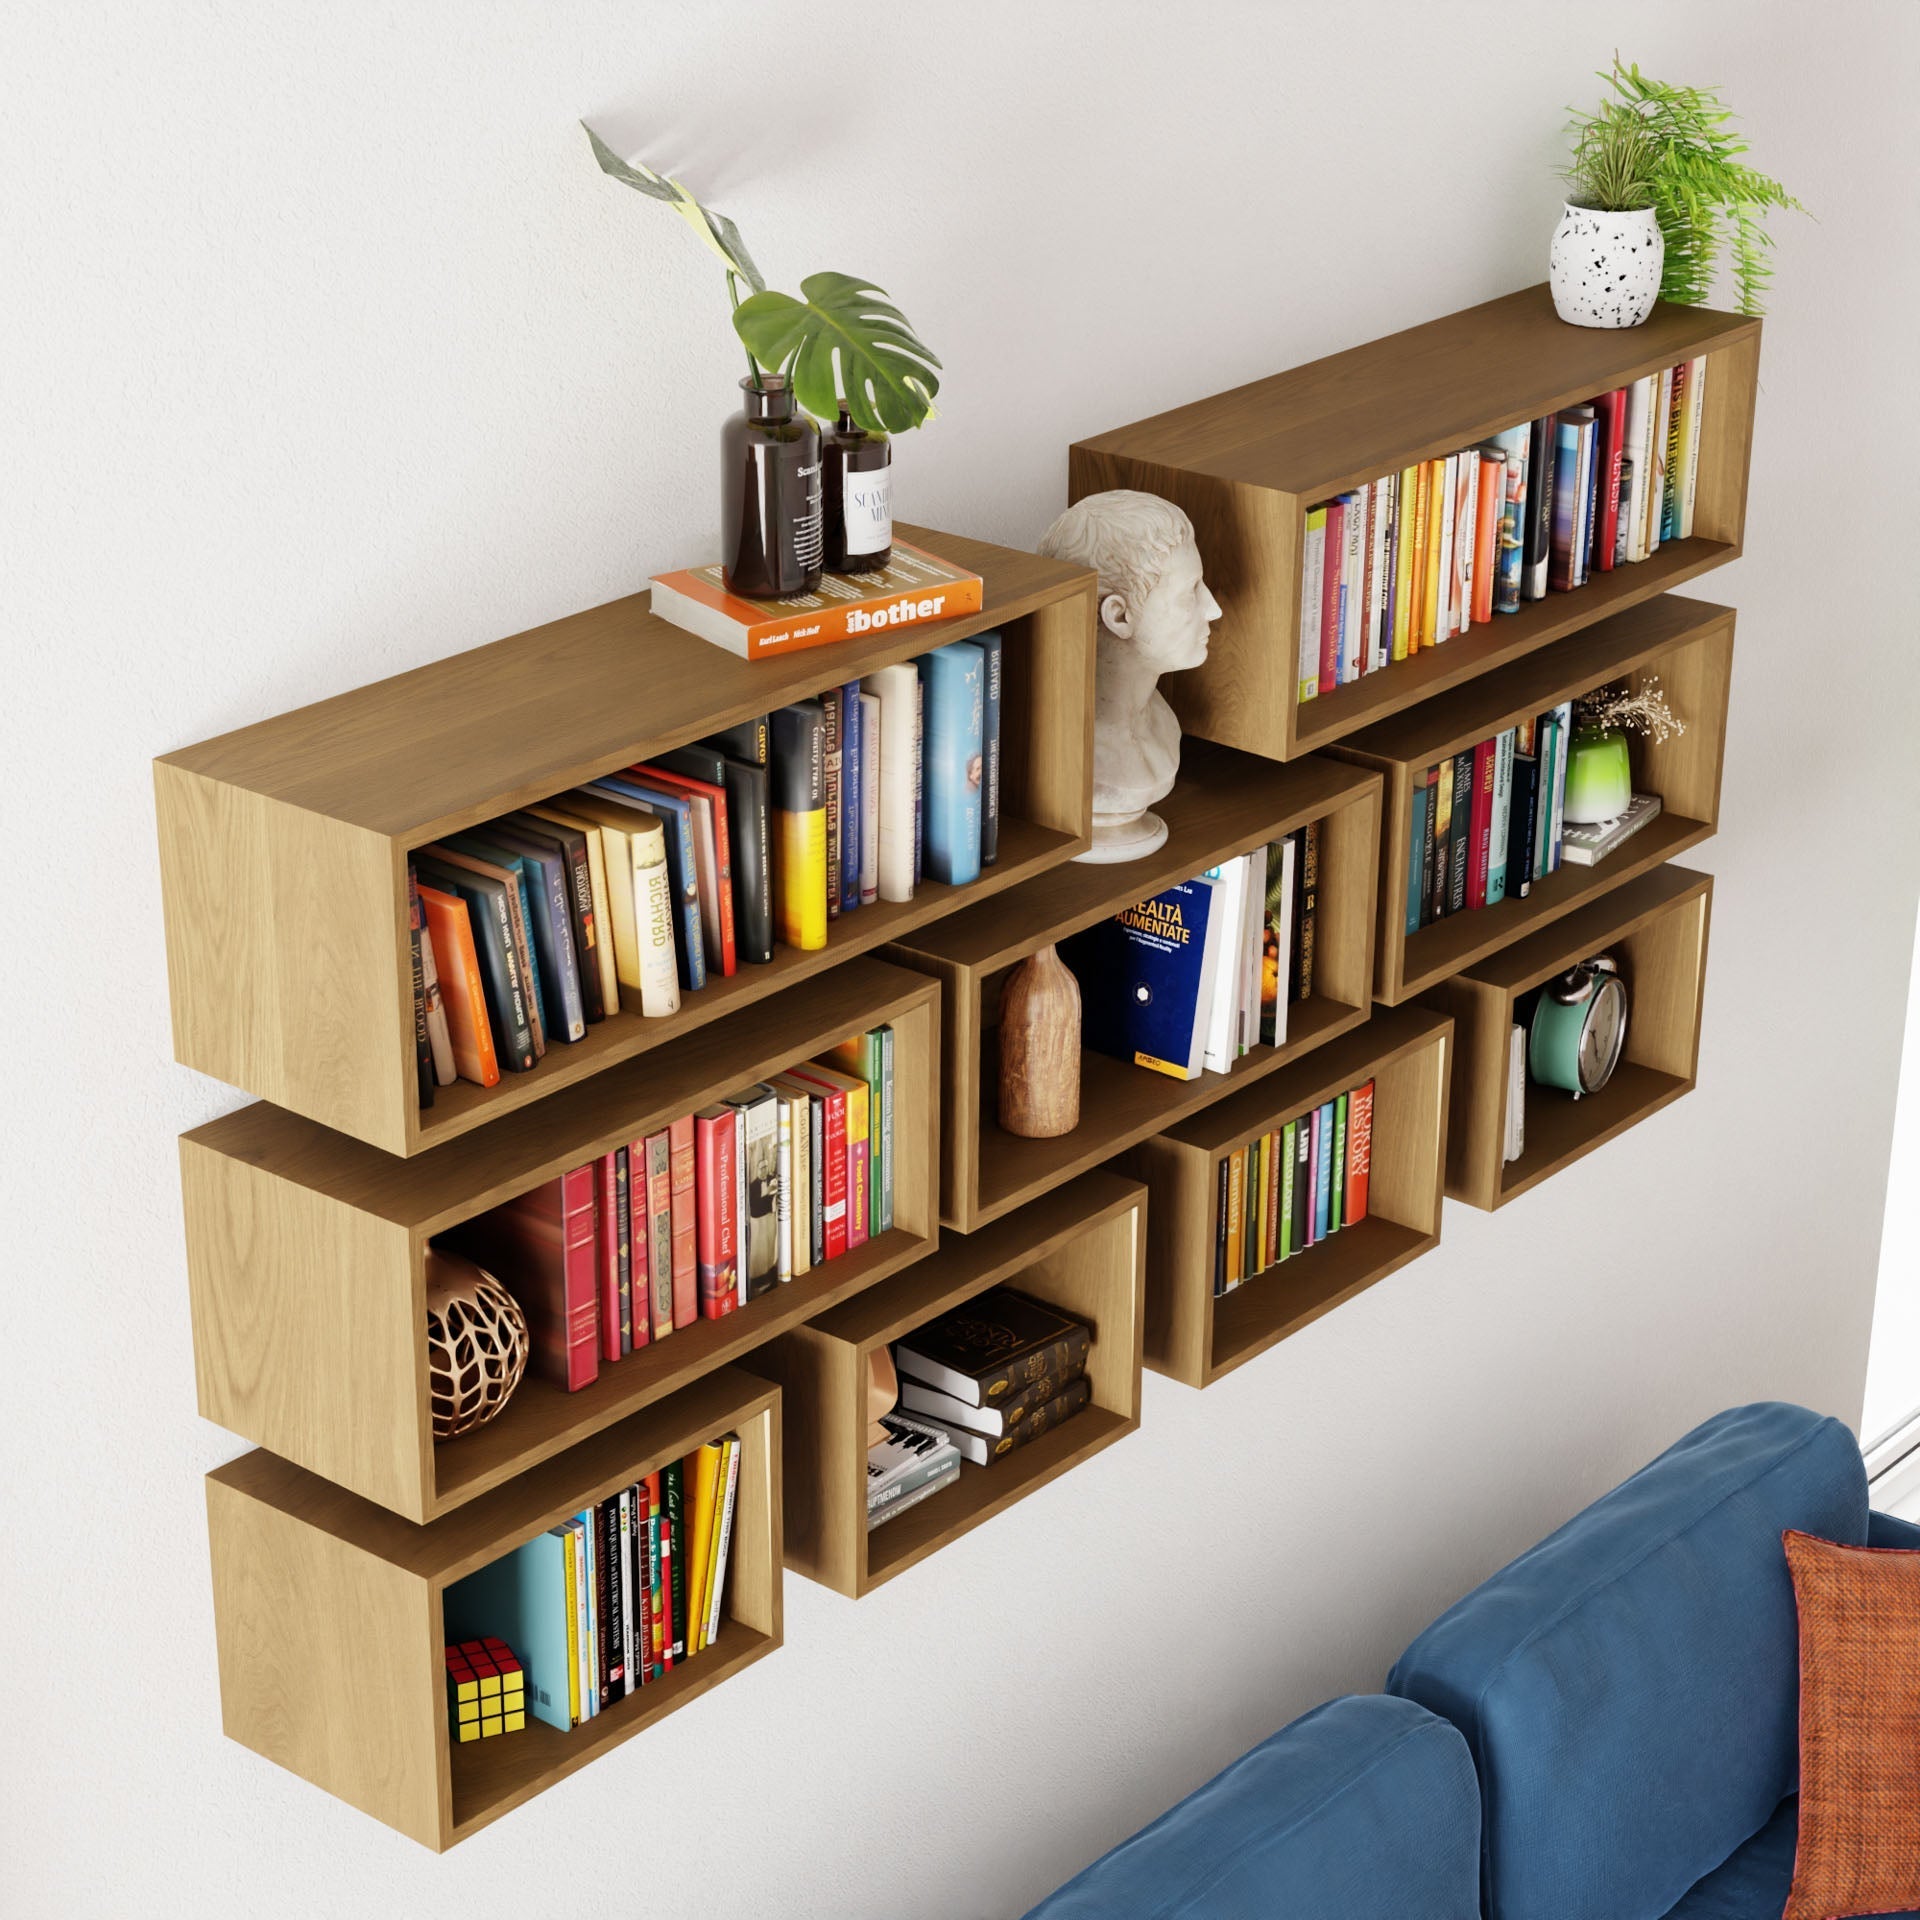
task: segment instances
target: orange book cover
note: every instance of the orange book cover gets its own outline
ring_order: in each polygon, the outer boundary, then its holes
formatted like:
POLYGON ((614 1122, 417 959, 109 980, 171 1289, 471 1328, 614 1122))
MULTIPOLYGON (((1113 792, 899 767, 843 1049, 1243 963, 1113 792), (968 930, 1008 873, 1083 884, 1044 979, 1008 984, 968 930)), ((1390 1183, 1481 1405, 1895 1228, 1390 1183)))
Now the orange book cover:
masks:
POLYGON ((729 593, 718 564, 653 577, 651 606, 654 614, 751 661, 832 644, 847 638, 906 626, 930 626, 978 611, 984 602, 982 577, 896 538, 887 567, 862 576, 825 573, 813 593, 775 600, 750 599, 729 593))
POLYGON ((1366 1219, 1371 1157, 1371 1138, 1375 1082, 1370 1080, 1350 1095, 1345 1189, 1344 1226, 1353 1226, 1366 1219))
POLYGON ((466 902, 420 882, 419 892, 439 967, 441 989, 458 1076, 485 1087, 497 1085, 500 1074, 466 902))
POLYGON ((1432 462, 1422 462, 1417 465, 1415 486, 1410 513, 1411 564, 1409 622, 1406 652, 1410 657, 1431 643, 1426 618, 1426 591, 1430 512, 1432 499, 1432 462))

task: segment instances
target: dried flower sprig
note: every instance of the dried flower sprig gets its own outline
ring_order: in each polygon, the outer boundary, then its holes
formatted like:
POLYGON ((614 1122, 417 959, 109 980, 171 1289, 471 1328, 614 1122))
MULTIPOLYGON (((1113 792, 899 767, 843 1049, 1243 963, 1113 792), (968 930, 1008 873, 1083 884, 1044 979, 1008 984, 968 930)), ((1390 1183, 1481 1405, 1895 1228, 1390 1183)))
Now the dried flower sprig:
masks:
POLYGON ((1637 692, 1630 685, 1618 684, 1593 690, 1576 702, 1580 723, 1587 727, 1625 730, 1647 738, 1659 745, 1686 732, 1686 722, 1674 713, 1656 674, 1645 675, 1637 692))

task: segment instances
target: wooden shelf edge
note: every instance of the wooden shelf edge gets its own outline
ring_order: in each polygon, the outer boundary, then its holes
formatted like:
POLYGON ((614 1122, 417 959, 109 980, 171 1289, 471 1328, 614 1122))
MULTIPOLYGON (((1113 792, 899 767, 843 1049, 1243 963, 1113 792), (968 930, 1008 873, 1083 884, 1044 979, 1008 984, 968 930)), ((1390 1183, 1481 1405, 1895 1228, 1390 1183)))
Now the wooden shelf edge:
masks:
POLYGON ((1592 1133, 1553 1154, 1538 1157, 1537 1164, 1528 1164, 1535 1156, 1526 1155, 1502 1169, 1500 1185, 1491 1206, 1483 1208, 1477 1199, 1448 1187, 1446 1197, 1485 1211, 1497 1211, 1695 1089, 1697 1078, 1675 1076, 1628 1063, 1615 1078, 1632 1073, 1626 1084, 1642 1089, 1616 1113, 1611 1113, 1592 1133))
POLYGON ((938 1248, 938 1235, 923 1236, 896 1228, 880 1239, 822 1265, 718 1320, 704 1320, 605 1368, 592 1386, 570 1394, 528 1375, 500 1417, 476 1433, 434 1447, 435 1491, 428 1520, 440 1517, 605 1428, 678 1393, 715 1370, 749 1358, 755 1349, 786 1331, 887 1282, 938 1248), (531 1388, 543 1416, 565 1421, 542 1439, 509 1447, 515 1409, 531 1388))

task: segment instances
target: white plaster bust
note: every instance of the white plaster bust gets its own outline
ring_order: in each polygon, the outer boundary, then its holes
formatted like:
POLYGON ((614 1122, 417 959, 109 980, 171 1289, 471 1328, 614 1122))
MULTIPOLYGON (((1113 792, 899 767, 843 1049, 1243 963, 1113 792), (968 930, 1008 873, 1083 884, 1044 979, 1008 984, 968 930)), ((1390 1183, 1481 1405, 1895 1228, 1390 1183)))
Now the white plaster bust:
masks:
POLYGON ((1222 612, 1207 589, 1191 523, 1183 510, 1155 495, 1127 489, 1089 495, 1058 517, 1039 544, 1040 553, 1087 566, 1098 574, 1100 628, 1097 651, 1092 846, 1079 860, 1117 864, 1150 855, 1165 842, 1167 826, 1150 808, 1170 791, 1178 774, 1181 733, 1177 718, 1156 684, 1162 674, 1198 667, 1206 658, 1210 625, 1222 612))

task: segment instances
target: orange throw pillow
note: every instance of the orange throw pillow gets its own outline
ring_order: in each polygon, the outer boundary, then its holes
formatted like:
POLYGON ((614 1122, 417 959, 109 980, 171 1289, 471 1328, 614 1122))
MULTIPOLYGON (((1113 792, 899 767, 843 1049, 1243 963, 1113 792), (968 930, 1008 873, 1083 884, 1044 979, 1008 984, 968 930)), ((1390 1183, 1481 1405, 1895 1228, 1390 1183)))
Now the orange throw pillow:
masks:
POLYGON ((1782 1920, 1844 1920, 1844 1916, 1881 1915, 1920 1908, 1920 1551, 1841 1546, 1791 1529, 1782 1535, 1798 1608, 1800 1648, 1800 1781, 1798 1843, 1792 1888, 1782 1920))

